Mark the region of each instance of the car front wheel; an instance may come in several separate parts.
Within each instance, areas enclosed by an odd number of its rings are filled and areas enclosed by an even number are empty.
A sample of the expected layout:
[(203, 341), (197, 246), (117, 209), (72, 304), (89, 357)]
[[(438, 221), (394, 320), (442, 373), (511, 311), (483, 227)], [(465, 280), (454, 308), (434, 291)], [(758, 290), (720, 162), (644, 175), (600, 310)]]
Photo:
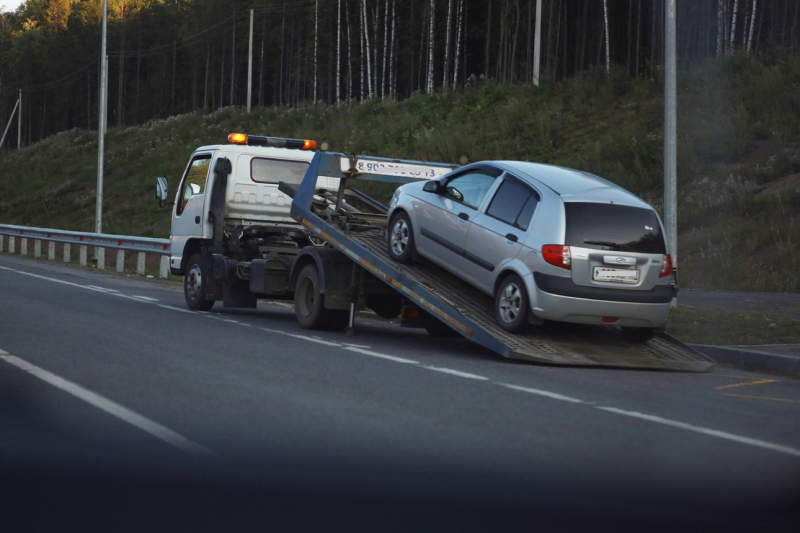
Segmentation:
[(390, 256), (399, 263), (406, 264), (412, 261), (414, 253), (414, 240), (412, 228), (408, 215), (403, 212), (398, 212), (392, 219), (389, 225), (389, 236), (388, 251)]
[(506, 277), (501, 284), (495, 296), (495, 303), (496, 319), (499, 325), (508, 332), (517, 332), (522, 330), (527, 324), (527, 315), (529, 303), (528, 296), (523, 281), (519, 276), (513, 274)]

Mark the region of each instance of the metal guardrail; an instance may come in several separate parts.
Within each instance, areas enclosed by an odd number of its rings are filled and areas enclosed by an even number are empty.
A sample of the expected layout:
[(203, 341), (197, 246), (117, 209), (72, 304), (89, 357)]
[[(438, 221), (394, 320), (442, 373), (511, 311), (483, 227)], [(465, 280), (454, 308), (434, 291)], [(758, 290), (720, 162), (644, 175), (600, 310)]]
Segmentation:
[(63, 243), (63, 262), (70, 262), (71, 245), (79, 245), (79, 263), (83, 266), (87, 265), (87, 251), (90, 246), (96, 249), (97, 269), (105, 269), (105, 249), (116, 250), (116, 270), (121, 273), (124, 269), (125, 251), (138, 252), (137, 269), (138, 274), (145, 274), (145, 254), (161, 255), (159, 277), (166, 278), (169, 272), (168, 257), (170, 253), (170, 240), (151, 238), (81, 232), (0, 224), (0, 252), (5, 251), (5, 236), (9, 237), (8, 253), (16, 253), (16, 239), (20, 239), (20, 255), (27, 255), (28, 240), (34, 240), (34, 257), (41, 257), (41, 241), (48, 242), (48, 259), (55, 260), (55, 243)]

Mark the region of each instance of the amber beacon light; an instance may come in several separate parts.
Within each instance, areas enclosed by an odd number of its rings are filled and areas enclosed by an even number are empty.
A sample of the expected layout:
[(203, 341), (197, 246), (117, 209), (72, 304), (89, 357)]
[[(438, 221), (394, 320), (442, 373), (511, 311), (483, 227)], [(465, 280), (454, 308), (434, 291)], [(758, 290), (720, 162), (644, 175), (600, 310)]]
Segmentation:
[(313, 140), (296, 139), (249, 135), (241, 133), (231, 133), (228, 137), (229, 142), (234, 144), (254, 146), (264, 146), (280, 148), (307, 150), (315, 150), (317, 147), (317, 142)]

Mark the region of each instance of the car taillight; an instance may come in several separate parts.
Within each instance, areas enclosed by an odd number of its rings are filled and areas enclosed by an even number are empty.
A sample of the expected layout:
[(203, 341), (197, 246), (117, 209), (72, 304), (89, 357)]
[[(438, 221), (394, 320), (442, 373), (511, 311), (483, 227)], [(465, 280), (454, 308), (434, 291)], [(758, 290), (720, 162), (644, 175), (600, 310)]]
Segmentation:
[(672, 264), (671, 255), (665, 254), (662, 258), (662, 265), (659, 277), (665, 277), (671, 275), (672, 271)]
[(571, 270), (571, 260), (570, 247), (563, 245), (544, 245), (542, 248), (542, 255), (546, 262), (555, 266), (569, 270)]

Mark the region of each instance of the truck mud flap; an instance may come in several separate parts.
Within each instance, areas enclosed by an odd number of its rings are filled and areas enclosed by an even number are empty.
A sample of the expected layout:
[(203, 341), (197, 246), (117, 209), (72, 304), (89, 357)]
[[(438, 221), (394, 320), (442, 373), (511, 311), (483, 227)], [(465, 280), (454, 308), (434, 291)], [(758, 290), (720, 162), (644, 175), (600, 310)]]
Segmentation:
[(499, 327), (494, 319), (493, 302), (490, 297), (435, 266), (428, 264), (399, 265), (389, 258), (384, 240), (376, 235), (359, 235), (350, 234), (347, 239), (367, 253), (361, 254), (352, 246), (345, 252), (359, 257), (354, 259), (368, 268), (380, 279), (389, 284), (462, 335), (506, 357), (544, 364), (590, 367), (605, 367), (702, 372), (708, 371), (715, 366), (711, 360), (671, 336), (662, 334), (647, 342), (637, 342), (625, 338), (619, 329), (611, 326), (559, 325), (555, 327), (533, 326), (523, 333), (512, 334)]

